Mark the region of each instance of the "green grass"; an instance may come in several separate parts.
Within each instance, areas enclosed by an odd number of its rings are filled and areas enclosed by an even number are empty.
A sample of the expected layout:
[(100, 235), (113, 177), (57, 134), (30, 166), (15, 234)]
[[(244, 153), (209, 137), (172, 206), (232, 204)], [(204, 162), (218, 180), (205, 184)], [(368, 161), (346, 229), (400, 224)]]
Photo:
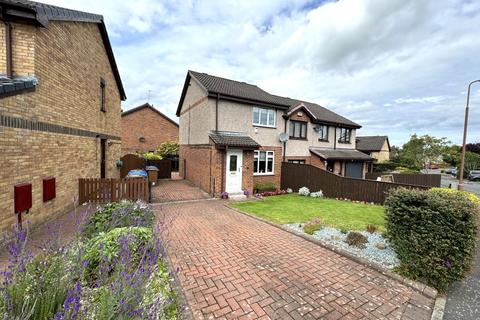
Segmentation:
[(232, 207), (244, 212), (252, 214), (278, 224), (305, 223), (315, 218), (320, 218), (324, 224), (338, 229), (359, 230), (365, 230), (368, 224), (372, 224), (378, 226), (379, 231), (384, 231), (384, 211), (383, 206), (377, 205), (363, 204), (324, 198), (314, 198), (301, 196), (294, 194), (289, 195), (265, 197), (263, 200), (237, 203), (231, 205)]

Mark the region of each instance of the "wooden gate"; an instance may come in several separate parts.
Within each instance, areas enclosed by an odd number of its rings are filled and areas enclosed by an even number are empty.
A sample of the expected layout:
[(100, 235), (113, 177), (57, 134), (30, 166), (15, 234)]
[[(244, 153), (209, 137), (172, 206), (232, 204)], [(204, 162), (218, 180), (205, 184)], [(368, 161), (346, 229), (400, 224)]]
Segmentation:
[(134, 154), (127, 154), (120, 159), (123, 163), (120, 174), (121, 179), (125, 178), (130, 170), (137, 169), (143, 169), (145, 165), (145, 161), (141, 158)]
[(110, 179), (86, 178), (88, 179), (79, 179), (79, 204), (94, 202), (100, 203), (113, 202), (124, 200), (133, 200), (131, 201), (141, 200), (147, 202), (149, 197), (149, 190), (147, 178)]

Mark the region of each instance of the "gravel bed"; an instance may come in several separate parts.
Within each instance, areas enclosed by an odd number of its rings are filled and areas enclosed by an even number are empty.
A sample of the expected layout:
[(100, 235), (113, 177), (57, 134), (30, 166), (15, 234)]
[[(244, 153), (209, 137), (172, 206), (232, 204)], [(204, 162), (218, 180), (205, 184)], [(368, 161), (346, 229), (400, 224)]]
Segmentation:
[[(341, 249), (342, 249), (352, 254), (357, 256), (379, 264), (389, 269), (391, 269), (399, 265), (399, 262), (393, 249), (388, 243), (388, 241), (382, 237), (381, 233), (370, 233), (366, 231), (360, 231), (360, 233), (367, 237), (368, 241), (365, 248), (363, 249), (348, 245), (345, 241), (347, 234), (344, 234), (337, 229), (329, 227), (324, 227), (317, 231), (311, 236), (317, 239)], [(297, 232), (304, 233), (303, 228), (303, 224), (286, 224), (282, 226)], [(375, 246), (380, 243), (386, 245), (386, 248), (382, 250)]]

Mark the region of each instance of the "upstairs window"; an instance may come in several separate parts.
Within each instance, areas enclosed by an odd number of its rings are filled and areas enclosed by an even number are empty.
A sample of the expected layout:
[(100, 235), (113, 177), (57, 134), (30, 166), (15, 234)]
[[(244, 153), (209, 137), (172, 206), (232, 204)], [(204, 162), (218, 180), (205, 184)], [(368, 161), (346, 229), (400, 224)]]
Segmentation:
[(316, 130), (318, 133), (320, 142), (321, 141), (328, 141), (328, 131), (329, 127), (326, 125), (317, 125)]
[(338, 140), (338, 142), (343, 143), (350, 143), (351, 139), (351, 137), (352, 129), (346, 128), (340, 128), (340, 134)]
[(288, 160), (288, 163), (301, 164), (305, 164), (305, 160)]
[(102, 112), (106, 112), (105, 99), (106, 101), (105, 88), (105, 80), (102, 78), (100, 78), (100, 109)]
[(263, 126), (274, 127), (275, 125), (275, 111), (276, 110), (267, 108), (253, 107), (253, 125)]
[(307, 123), (302, 121), (298, 121), (290, 120), (290, 130), (289, 134), (291, 138), (302, 139), (306, 139), (307, 133)]

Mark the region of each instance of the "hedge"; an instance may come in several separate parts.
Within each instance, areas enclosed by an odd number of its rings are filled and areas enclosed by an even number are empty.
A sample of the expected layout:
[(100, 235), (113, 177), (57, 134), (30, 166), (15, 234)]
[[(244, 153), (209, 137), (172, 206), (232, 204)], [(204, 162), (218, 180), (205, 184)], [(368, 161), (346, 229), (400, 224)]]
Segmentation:
[(479, 212), (479, 206), (464, 193), (451, 191), (447, 192), (411, 190), (401, 188), (390, 191), (385, 203), (385, 213), (387, 236), (394, 249), (400, 261), (399, 273), (411, 278), (422, 281), (436, 288), (441, 292), (445, 291), (450, 283), (461, 279), (469, 269), (474, 255), (477, 227), (476, 223)]

